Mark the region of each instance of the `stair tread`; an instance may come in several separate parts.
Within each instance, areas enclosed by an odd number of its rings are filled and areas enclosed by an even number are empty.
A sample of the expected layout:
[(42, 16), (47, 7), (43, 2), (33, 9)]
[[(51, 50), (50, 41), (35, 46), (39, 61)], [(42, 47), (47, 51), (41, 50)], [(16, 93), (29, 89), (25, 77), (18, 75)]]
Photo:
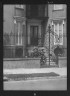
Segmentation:
[(43, 65), (40, 67), (58, 67), (58, 65)]

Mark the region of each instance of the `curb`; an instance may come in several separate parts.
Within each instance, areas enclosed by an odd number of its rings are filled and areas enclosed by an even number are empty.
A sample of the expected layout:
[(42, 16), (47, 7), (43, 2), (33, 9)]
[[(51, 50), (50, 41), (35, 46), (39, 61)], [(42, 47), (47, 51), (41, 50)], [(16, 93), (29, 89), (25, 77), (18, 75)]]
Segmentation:
[(30, 77), (22, 78), (24, 77), (20, 78), (21, 77), (17, 78), (11, 78), (7, 77), (7, 73), (6, 76), (3, 77), (3, 80), (6, 81), (20, 81), (24, 80), (22, 81), (29, 80), (33, 80), (46, 79), (56, 79), (63, 78), (67, 78), (67, 76), (65, 75), (61, 76), (63, 75), (55, 76), (46, 76), (36, 77), (38, 76), (34, 77)]
[(46, 80), (50, 79), (53, 80), (54, 79), (67, 78), (66, 76), (58, 76), (54, 77), (50, 76), (52, 77), (36, 77), (23, 79), (19, 80), (15, 80), (6, 78), (4, 81), (10, 81), (8, 82), (13, 81), (22, 81), (35, 80), (39, 80), (48, 79)]

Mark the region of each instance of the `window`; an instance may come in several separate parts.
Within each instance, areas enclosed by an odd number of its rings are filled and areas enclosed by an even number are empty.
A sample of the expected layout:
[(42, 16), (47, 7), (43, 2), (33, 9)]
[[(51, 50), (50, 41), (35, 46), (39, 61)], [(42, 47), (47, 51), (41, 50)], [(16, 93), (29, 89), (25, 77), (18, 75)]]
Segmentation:
[(19, 8), (24, 9), (25, 7), (25, 5), (23, 5), (19, 4), (21, 5), (16, 5), (16, 8)]
[[(3, 56), (5, 58), (22, 58), (23, 56), (23, 52), (22, 39), (22, 23), (20, 22), (16, 22), (18, 21), (14, 20), (15, 26), (15, 33), (17, 34), (13, 34), (11, 33), (10, 35), (5, 33), (3, 43), (4, 41), (3, 45), (4, 43), (3, 50), (4, 51)], [(14, 42), (17, 44), (12, 44)], [(16, 43), (15, 41), (16, 39)], [(14, 36), (16, 37), (13, 37)], [(17, 45), (19, 46), (16, 46)]]
[(59, 10), (63, 9), (63, 5), (61, 4), (54, 4), (54, 10)]
[(16, 33), (16, 44), (18, 45), (22, 45), (22, 24), (18, 22), (16, 28), (17, 26), (16, 30), (17, 28)]
[(60, 22), (54, 22), (53, 26), (54, 24), (54, 33), (55, 31), (54, 40), (54, 45), (60, 44), (58, 45), (63, 45), (63, 22), (62, 21)]
[(31, 45), (38, 45), (38, 26), (30, 26), (30, 41)]
[(60, 40), (59, 38), (60, 45), (63, 41), (63, 24), (61, 22), (59, 25), (59, 36)]
[(15, 11), (15, 15), (18, 16), (22, 17), (26, 14), (24, 14), (24, 10), (23, 10), (16, 8)]
[(24, 6), (22, 5), (20, 5), (20, 8), (24, 8)]
[(59, 31), (58, 28), (59, 26), (56, 22), (54, 26), (55, 30), (54, 33), (55, 31), (55, 35), (54, 39), (55, 41), (53, 42), (57, 44), (58, 42)]

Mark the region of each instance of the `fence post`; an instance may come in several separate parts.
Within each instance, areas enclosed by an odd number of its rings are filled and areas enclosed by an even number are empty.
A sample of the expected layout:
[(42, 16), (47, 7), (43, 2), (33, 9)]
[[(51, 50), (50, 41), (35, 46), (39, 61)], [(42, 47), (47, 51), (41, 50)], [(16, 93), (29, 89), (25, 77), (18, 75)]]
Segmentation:
[(49, 67), (50, 65), (50, 23), (48, 27), (49, 27)]

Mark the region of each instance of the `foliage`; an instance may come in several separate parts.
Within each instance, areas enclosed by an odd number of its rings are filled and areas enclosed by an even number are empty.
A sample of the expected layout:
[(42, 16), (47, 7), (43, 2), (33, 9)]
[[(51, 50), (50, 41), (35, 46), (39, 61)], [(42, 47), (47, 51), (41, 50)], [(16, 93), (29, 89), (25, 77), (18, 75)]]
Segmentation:
[(58, 55), (62, 55), (63, 53), (63, 48), (60, 48), (58, 45), (54, 50), (55, 55), (57, 56)]
[(46, 57), (43, 53), (41, 56), (40, 63), (42, 65), (46, 63)]
[(56, 62), (56, 57), (57, 56), (53, 55), (51, 56), (51, 60), (53, 60), (53, 62)]
[(45, 54), (44, 49), (41, 48), (41, 49), (37, 47), (36, 46), (33, 50), (32, 54), (31, 52), (31, 57), (35, 58), (33, 57), (37, 58), (40, 57), (41, 58), (40, 61), (41, 66), (42, 65), (46, 63), (46, 55), (45, 57), (44, 52)]
[(41, 57), (42, 54), (44, 54), (43, 50), (41, 50), (37, 47), (35, 48), (34, 48), (32, 53), (31, 54), (32, 57)]

